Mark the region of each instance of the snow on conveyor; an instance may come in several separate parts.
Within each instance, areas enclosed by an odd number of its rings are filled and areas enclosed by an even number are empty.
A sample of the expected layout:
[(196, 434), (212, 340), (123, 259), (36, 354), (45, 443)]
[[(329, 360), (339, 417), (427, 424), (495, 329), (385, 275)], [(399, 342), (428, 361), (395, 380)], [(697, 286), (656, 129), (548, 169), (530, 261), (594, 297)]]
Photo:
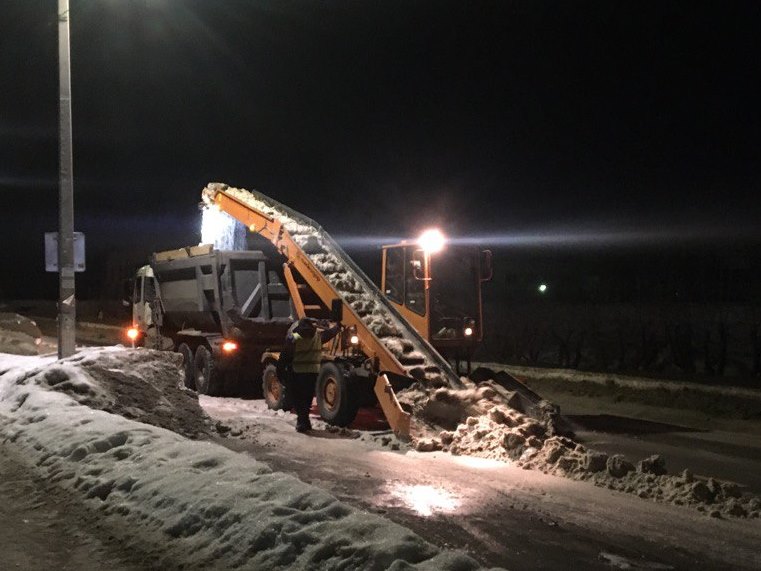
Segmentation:
[(92, 402), (109, 398), (109, 388), (92, 375), (103, 367), (91, 367), (97, 363), (112, 365), (120, 353), (134, 363), (144, 358), (154, 369), (159, 358), (152, 350), (82, 349), (77, 356), (59, 362), (53, 357), (25, 357), (0, 354), (0, 442), (18, 449), (45, 479), (70, 491), (100, 513), (104, 525), (128, 545), (137, 545), (163, 568), (348, 569), (405, 569), (458, 570), (477, 569), (477, 563), (463, 554), (439, 551), (409, 530), (373, 514), (365, 513), (342, 503), (328, 493), (285, 474), (271, 471), (265, 464), (212, 443), (189, 440), (176, 433), (83, 405), (70, 395), (84, 395)]
[(435, 384), (447, 384), (454, 388), (461, 388), (459, 377), (433, 347), (400, 317), (373, 283), (352, 261), (334, 240), (315, 222), (268, 197), (258, 192), (230, 187), (223, 183), (211, 183), (206, 187), (209, 192), (223, 191), (240, 201), (282, 222), (293, 239), (343, 298), (400, 363), (411, 377), (428, 380)]

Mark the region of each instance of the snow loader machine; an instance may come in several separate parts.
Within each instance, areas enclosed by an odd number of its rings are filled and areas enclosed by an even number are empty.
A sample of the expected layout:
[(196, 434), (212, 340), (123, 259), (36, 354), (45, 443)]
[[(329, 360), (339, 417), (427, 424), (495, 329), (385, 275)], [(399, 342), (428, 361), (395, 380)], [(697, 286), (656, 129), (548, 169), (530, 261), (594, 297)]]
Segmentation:
[[(221, 183), (211, 183), (202, 192), (203, 207), (222, 211), (271, 244), (282, 261), (282, 274), (294, 308), (295, 318), (308, 317), (340, 321), (344, 326), (341, 335), (324, 347), (324, 359), (316, 387), (317, 406), (322, 417), (331, 424), (342, 426), (350, 424), (360, 407), (379, 403), (392, 429), (400, 436), (410, 436), (410, 416), (399, 405), (394, 392), (418, 382), (459, 388), (463, 386), (458, 373), (437, 349), (441, 349), (455, 358), (469, 361), (473, 349), (481, 338), (481, 283), (490, 278), (490, 255), (474, 249), (458, 249), (461, 289), (469, 293), (458, 299), (459, 307), (453, 306), (452, 297), (436, 290), (439, 280), (430, 279), (437, 266), (433, 253), (438, 247), (434, 240), (429, 248), (407, 242), (383, 248), (383, 275), (381, 285), (385, 295), (317, 223), (261, 193), (233, 188)], [(262, 353), (264, 397), (272, 408), (288, 407), (287, 397), (277, 377), (277, 350)], [(438, 301), (447, 297), (449, 306)]]

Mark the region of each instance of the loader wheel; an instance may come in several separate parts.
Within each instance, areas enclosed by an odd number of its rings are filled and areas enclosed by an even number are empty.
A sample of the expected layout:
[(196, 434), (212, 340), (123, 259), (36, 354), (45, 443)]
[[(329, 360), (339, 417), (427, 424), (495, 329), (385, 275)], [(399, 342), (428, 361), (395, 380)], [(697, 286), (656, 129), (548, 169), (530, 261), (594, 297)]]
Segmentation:
[(316, 394), (318, 410), (322, 418), (331, 425), (343, 427), (348, 426), (356, 416), (358, 408), (358, 400), (352, 393), (348, 377), (342, 369), (333, 363), (328, 362), (322, 365), (316, 384)]
[(194, 360), (194, 369), (196, 386), (198, 393), (211, 396), (219, 396), (220, 383), (220, 374), (216, 369), (213, 357), (209, 349), (206, 346), (202, 345), (197, 348)]
[(269, 409), (276, 410), (283, 410), (287, 411), (291, 409), (292, 405), (285, 386), (280, 381), (277, 374), (277, 366), (273, 363), (269, 363), (264, 369), (262, 376), (262, 388), (265, 401)]
[(194, 359), (193, 352), (187, 343), (181, 343), (176, 351), (181, 354), (183, 358), (182, 369), (184, 386), (189, 389), (194, 390), (196, 389), (194, 365)]

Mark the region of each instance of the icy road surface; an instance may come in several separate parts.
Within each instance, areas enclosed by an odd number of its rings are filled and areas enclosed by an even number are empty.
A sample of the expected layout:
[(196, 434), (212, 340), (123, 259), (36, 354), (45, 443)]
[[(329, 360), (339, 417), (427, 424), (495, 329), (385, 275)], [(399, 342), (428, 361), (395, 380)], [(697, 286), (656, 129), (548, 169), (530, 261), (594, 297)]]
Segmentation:
[(595, 569), (625, 568), (632, 569), (761, 569), (761, 520), (714, 520), (688, 508), (655, 503), (609, 490), (492, 461), (434, 453), (423, 454), (408, 450), (392, 451), (370, 440), (318, 430), (310, 436), (295, 433), (293, 415), (268, 411), (262, 401), (201, 397), (200, 404), (211, 417), (230, 427), (234, 437), (220, 438), (221, 443), (233, 450), (248, 453), (279, 471), (289, 472), (351, 504), (379, 513), (412, 529), (434, 544), (462, 549), (485, 565), (498, 565), (513, 569), (561, 569), (573, 562), (574, 568)]

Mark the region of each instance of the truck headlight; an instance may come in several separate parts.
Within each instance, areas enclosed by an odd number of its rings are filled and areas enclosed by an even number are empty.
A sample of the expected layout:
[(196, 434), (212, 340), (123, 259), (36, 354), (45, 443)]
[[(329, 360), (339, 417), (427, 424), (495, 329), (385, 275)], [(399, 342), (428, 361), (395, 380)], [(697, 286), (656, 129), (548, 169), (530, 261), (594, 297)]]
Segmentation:
[(465, 318), (463, 324), (463, 333), (464, 337), (472, 337), (476, 330), (476, 323), (475, 319), (471, 318)]
[(238, 344), (237, 342), (228, 340), (229, 341), (225, 341), (222, 345), (222, 349), (225, 353), (229, 354), (237, 350), (238, 348)]

